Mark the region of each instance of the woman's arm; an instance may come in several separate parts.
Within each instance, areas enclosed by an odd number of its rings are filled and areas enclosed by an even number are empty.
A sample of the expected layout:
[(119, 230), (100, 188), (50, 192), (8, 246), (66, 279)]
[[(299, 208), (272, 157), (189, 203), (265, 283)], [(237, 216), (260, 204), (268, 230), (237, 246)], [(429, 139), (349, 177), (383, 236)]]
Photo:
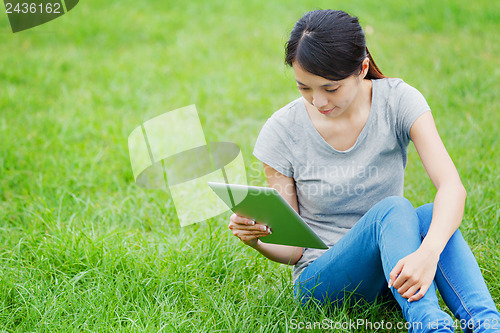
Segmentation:
[[(269, 259), (281, 263), (295, 265), (302, 255), (303, 247), (298, 247), (274, 244), (262, 243), (258, 238), (263, 236), (258, 231), (259, 224), (249, 224), (249, 219), (235, 214), (230, 217), (231, 222), (229, 228), (233, 230), (233, 234), (241, 239), (246, 244), (252, 247)], [(294, 181), (293, 178), (285, 176), (266, 164), (264, 162), (264, 170), (270, 187), (275, 188), (286, 201), (291, 205), (294, 210), (298, 212), (298, 206)]]
[(410, 136), (426, 170), (437, 191), (434, 201), (432, 220), (427, 234), (418, 250), (412, 254), (400, 260), (390, 274), (391, 281), (400, 294), (412, 301), (418, 300), (424, 296), (434, 278), (439, 257), (453, 233), (457, 230), (462, 220), (466, 196), (466, 192), (462, 184), (457, 171), (438, 133), (431, 112), (424, 112), (413, 124), (410, 130)]
[(450, 238), (460, 225), (462, 220), (466, 196), (466, 191), (462, 183), (455, 167), (441, 140), (434, 123), (431, 112), (427, 112), (418, 119), (410, 131), (410, 135), (418, 153), (427, 172), (437, 191), (434, 202), (433, 215), (431, 224), (427, 235), (423, 241), (422, 247), (439, 255), (443, 250)]

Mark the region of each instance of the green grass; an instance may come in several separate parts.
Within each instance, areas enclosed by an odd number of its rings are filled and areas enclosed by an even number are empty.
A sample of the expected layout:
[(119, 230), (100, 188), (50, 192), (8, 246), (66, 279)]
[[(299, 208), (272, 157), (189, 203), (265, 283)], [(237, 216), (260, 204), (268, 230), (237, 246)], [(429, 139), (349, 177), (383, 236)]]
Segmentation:
[[(299, 308), (292, 298), (291, 268), (271, 262), (238, 242), (227, 229), (229, 213), (192, 226), (180, 228), (169, 193), (142, 190), (134, 184), (127, 149), (127, 135), (144, 120), (185, 105), (196, 104), (208, 141), (232, 141), (241, 147), (250, 184), (266, 184), (260, 164), (250, 153), (262, 124), (276, 110), (298, 96), (291, 72), (283, 66), (283, 46), (294, 23), (306, 10), (335, 7), (359, 16), (363, 26), (370, 25), (374, 32), (366, 37), (372, 54), (386, 75), (402, 78), (419, 89), (428, 99), (441, 135), (469, 193), (461, 230), (476, 256), (496, 304), (500, 306), (499, 227), (500, 210), (498, 140), (500, 118), (498, 114), (500, 69), (497, 59), (500, 52), (500, 2), (470, 1), (323, 1), (234, 1), (106, 1), (88, 0), (57, 20), (21, 33), (11, 34), (5, 13), (0, 14), (0, 331), (13, 332), (279, 332), (291, 330), (291, 320), (315, 322), (330, 318), (338, 322), (353, 319), (404, 321), (399, 312), (382, 304), (333, 310)], [(415, 206), (434, 200), (435, 191), (413, 148), (409, 150), (405, 193)]]

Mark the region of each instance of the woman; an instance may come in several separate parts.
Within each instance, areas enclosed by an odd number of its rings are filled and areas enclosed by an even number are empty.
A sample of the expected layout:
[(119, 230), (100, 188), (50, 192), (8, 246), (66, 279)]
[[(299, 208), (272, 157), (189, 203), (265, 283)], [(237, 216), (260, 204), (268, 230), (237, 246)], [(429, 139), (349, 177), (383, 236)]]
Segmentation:
[[(426, 100), (417, 90), (399, 79), (385, 77), (377, 67), (366, 47), (364, 34), (357, 19), (341, 11), (317, 10), (308, 13), (297, 22), (286, 45), (286, 63), (293, 68), (301, 97), (274, 113), (261, 130), (253, 154), (263, 162), (269, 185), (277, 190), (323, 240), (329, 247), (328, 251), (263, 243), (258, 239), (269, 234), (270, 230), (264, 225), (235, 214), (231, 215), (229, 227), (240, 240), (273, 261), (294, 265), (294, 294), (305, 304), (310, 298), (323, 303), (342, 301), (347, 292), (371, 302), (389, 290), (400, 305), (411, 331), (426, 332), (430, 331), (453, 332), (453, 323), (451, 317), (439, 308), (436, 287), (452, 312), (464, 324), (466, 332), (500, 332), (500, 316), (490, 295), (475, 259), (458, 229), (462, 219), (466, 194), (456, 169), (439, 136)], [(415, 209), (403, 195), (404, 169), (406, 165), (406, 148), (412, 140), (425, 168), (437, 191), (434, 202)]]

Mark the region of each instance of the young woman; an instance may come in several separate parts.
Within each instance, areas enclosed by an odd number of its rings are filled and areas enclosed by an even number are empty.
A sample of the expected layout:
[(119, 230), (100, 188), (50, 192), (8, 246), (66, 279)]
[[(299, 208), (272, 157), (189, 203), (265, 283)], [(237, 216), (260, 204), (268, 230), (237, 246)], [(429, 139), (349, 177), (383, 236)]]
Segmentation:
[[(305, 304), (311, 298), (321, 302), (341, 302), (345, 295), (355, 295), (371, 302), (390, 290), (402, 309), (412, 332), (452, 332), (454, 323), (448, 314), (439, 308), (436, 287), (451, 311), (465, 326), (465, 332), (500, 332), (500, 316), (490, 295), (475, 259), (458, 228), (462, 219), (466, 194), (456, 169), (439, 136), (426, 100), (418, 91), (400, 79), (385, 77), (377, 67), (366, 47), (364, 33), (357, 19), (341, 11), (317, 10), (308, 13), (297, 22), (286, 45), (286, 63), (293, 68), (297, 84), (302, 96), (273, 114), (263, 127), (255, 145), (254, 155), (263, 162), (269, 185), (278, 191), (330, 248), (326, 250), (267, 244), (258, 240), (271, 232), (265, 225), (235, 214), (231, 215), (229, 227), (239, 239), (273, 261), (294, 265), (294, 295)], [(425, 168), (437, 191), (434, 202), (415, 209), (403, 195), (403, 182), (407, 156), (406, 148), (412, 140)]]

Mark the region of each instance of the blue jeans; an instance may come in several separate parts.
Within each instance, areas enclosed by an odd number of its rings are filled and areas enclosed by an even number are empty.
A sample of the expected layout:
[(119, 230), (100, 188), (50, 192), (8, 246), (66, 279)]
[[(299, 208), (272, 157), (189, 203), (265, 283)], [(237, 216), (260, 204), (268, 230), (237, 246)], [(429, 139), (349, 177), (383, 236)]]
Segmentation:
[[(303, 270), (294, 286), (294, 294), (304, 305), (311, 297), (322, 303), (342, 302), (346, 295), (357, 296), (371, 302), (386, 291), (390, 272), (399, 260), (417, 250), (428, 231), (432, 216), (433, 203), (427, 204), (415, 209), (408, 200), (402, 197), (388, 197), (375, 205), (357, 222), (353, 228), (332, 247)], [(404, 316), (408, 323), (409, 332), (453, 332), (453, 322), (451, 317), (439, 307), (436, 291), (437, 286), (443, 299), (456, 318), (467, 325), (463, 332), (500, 332), (500, 316), (485, 283), (477, 263), (472, 253), (458, 229), (450, 239), (440, 257), (434, 281), (422, 299), (410, 303), (398, 293), (395, 288), (391, 288), (392, 294), (401, 307)]]

